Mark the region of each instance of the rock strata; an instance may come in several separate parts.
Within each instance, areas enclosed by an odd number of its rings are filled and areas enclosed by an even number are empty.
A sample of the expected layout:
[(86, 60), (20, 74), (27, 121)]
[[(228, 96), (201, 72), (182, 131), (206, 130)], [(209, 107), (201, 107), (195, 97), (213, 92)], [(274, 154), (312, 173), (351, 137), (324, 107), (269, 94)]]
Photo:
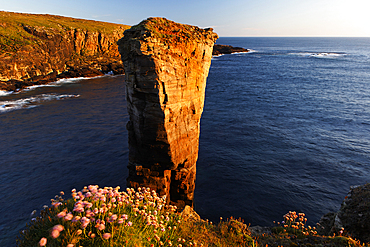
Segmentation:
[(102, 75), (111, 71), (115, 74), (122, 74), (124, 71), (116, 43), (123, 35), (124, 30), (129, 26), (48, 15), (39, 15), (4, 12), (0, 11), (0, 21), (4, 23), (5, 28), (0, 26), (0, 90), (5, 90), (12, 91), (23, 88), (30, 85), (43, 84), (53, 81), (59, 78), (81, 77), (79, 76), (88, 77)]
[(218, 37), (211, 29), (201, 29), (194, 26), (179, 24), (163, 18), (150, 18), (125, 31), (123, 38), (119, 40), (118, 44), (126, 75), (126, 95), (128, 112), (131, 120), (126, 124), (129, 134), (129, 169), (128, 186), (136, 188), (142, 186), (150, 187), (155, 190), (161, 195), (167, 195), (167, 201), (181, 209), (188, 205), (192, 206), (194, 192), (200, 128), (200, 120), (204, 103), (206, 80), (211, 62), (212, 52), (214, 43)]

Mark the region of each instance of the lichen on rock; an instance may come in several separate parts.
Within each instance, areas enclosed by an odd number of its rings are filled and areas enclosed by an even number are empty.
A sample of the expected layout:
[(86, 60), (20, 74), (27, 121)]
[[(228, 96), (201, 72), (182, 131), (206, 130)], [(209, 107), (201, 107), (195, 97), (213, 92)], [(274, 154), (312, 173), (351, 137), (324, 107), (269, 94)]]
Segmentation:
[(182, 209), (186, 205), (192, 206), (195, 185), (196, 165), (198, 154), (201, 115), (203, 111), (206, 82), (211, 62), (213, 46), (218, 36), (210, 29), (202, 29), (198, 27), (176, 23), (164, 18), (150, 18), (125, 31), (123, 38), (118, 41), (119, 49), (126, 73), (126, 95), (128, 112), (130, 117), (127, 127), (129, 134), (129, 169), (128, 186), (132, 187), (147, 186), (168, 197), (168, 201)]

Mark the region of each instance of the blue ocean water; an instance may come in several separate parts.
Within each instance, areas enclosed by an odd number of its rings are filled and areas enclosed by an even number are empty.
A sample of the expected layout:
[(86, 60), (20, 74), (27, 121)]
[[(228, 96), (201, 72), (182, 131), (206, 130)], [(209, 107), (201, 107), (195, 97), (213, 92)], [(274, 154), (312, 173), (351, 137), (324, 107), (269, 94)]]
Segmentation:
[(196, 209), (202, 216), (215, 219), (215, 216), (230, 217), (241, 217), (251, 224), (269, 225), (274, 220), (282, 220), (282, 215), (291, 210), (305, 212), (310, 223), (317, 222), (322, 215), (330, 211), (337, 211), (350, 186), (370, 182), (370, 38), (219, 38), (218, 43), (253, 49), (252, 53), (225, 55), (213, 59), (207, 86), (205, 106), (201, 122), (200, 150), (197, 169)]
[[(271, 225), (274, 220), (282, 220), (282, 215), (291, 210), (305, 212), (310, 223), (314, 225), (324, 213), (338, 210), (350, 186), (369, 182), (370, 164), (370, 38), (220, 38), (217, 43), (243, 47), (254, 50), (249, 53), (225, 55), (213, 58), (207, 83), (205, 107), (201, 121), (201, 132), (195, 196), (195, 209), (203, 217), (215, 221), (232, 216), (242, 218), (253, 225)], [(72, 188), (81, 189), (84, 185), (117, 186), (126, 187), (128, 151), (126, 124), (128, 118), (125, 101), (124, 78), (107, 76), (88, 80), (68, 80), (45, 87), (41, 87), (15, 94), (6, 95), (0, 92), (0, 215), (0, 246), (13, 246), (17, 234), (31, 218), (30, 214), (34, 209), (39, 210), (62, 190), (68, 193)]]

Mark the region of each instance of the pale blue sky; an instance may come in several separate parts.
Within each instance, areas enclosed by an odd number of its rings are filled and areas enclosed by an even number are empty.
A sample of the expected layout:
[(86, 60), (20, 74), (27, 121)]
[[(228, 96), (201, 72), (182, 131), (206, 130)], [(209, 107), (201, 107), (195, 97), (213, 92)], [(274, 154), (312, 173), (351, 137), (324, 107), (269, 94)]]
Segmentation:
[(132, 25), (137, 24), (142, 20), (152, 16), (164, 17), (177, 22), (195, 25), (202, 27), (213, 27), (220, 37), (231, 36), (336, 36), (370, 37), (370, 0), (244, 0), (110, 0), (0, 0), (0, 10), (17, 12), (51, 14), (87, 19), (97, 20)]

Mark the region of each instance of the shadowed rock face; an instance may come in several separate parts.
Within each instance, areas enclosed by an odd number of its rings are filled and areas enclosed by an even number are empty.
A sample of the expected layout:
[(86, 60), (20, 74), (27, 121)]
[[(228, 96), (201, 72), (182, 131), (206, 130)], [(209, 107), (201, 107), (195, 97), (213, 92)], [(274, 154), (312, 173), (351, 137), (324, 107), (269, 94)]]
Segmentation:
[(192, 205), (195, 185), (196, 163), (198, 156), (198, 148), (200, 128), (200, 120), (204, 104), (206, 80), (211, 62), (212, 52), (214, 43), (218, 37), (211, 29), (203, 29), (193, 26), (179, 24), (162, 18), (150, 18), (125, 31), (123, 38), (118, 41), (119, 48), (126, 74), (126, 95), (128, 112), (131, 120), (126, 124), (129, 132), (129, 169), (128, 186), (136, 188), (142, 186), (147, 186), (157, 191), (160, 195), (166, 195), (168, 201), (181, 209), (186, 205)]

